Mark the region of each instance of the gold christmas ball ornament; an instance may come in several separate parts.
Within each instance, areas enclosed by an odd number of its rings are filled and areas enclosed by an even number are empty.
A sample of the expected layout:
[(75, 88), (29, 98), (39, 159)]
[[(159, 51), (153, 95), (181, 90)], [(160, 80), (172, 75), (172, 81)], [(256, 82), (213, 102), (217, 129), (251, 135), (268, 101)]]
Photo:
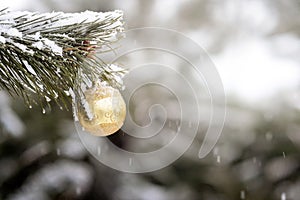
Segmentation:
[(77, 109), (77, 113), (78, 119), (80, 123), (84, 130), (94, 135), (99, 136), (107, 136), (112, 134), (119, 130), (122, 126), (126, 116), (126, 105), (123, 98), (118, 90), (110, 86), (105, 85), (100, 83), (96, 83), (92, 88), (88, 89), (84, 92), (84, 97), (81, 101), (81, 105)]

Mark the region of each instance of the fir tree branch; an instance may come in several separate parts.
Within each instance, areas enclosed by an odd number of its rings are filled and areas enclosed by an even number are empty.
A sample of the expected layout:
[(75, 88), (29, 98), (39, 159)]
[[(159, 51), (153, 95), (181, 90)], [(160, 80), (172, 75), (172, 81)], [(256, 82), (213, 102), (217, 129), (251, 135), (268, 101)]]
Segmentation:
[[(6, 90), (12, 95), (16, 95), (22, 97), (29, 106), (35, 103), (43, 105), (52, 100), (59, 104), (63, 103), (66, 107), (69, 94), (68, 91), (73, 88), (78, 72), (86, 75), (88, 79), (99, 78), (113, 84), (118, 84), (114, 78), (114, 74), (123, 73), (119, 71), (115, 72), (100, 59), (92, 56), (93, 51), (98, 50), (96, 52), (107, 51), (113, 43), (117, 42), (119, 38), (117, 34), (123, 31), (123, 15), (121, 11), (116, 11), (101, 13), (88, 11), (81, 13), (66, 13), (58, 12), (46, 13), (18, 12), (12, 12), (6, 9), (0, 10), (0, 87)], [(32, 96), (34, 92), (38, 98), (37, 102)]]

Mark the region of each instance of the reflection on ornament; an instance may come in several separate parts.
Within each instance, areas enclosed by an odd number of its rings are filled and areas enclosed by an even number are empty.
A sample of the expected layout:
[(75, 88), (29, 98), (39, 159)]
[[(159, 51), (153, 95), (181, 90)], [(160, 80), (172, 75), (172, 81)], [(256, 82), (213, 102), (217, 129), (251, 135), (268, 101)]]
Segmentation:
[(107, 136), (114, 133), (120, 129), (125, 119), (126, 113), (126, 106), (122, 96), (118, 90), (112, 87), (99, 84), (96, 84), (95, 86), (89, 89), (84, 92), (85, 96), (84, 102), (80, 102), (84, 105), (80, 106), (77, 111), (78, 119), (80, 123), (84, 130), (94, 135), (99, 136)]

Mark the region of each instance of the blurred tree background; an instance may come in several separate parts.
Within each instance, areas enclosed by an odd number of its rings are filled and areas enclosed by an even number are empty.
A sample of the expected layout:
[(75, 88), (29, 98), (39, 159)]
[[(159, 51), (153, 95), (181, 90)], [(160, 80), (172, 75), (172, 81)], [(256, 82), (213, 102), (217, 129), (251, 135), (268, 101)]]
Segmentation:
[[(62, 111), (55, 105), (43, 115), (40, 108), (36, 107), (29, 109), (18, 99), (12, 99), (2, 90), (0, 94), (0, 199), (27, 200), (61, 199), (142, 200), (181, 200), (185, 199), (222, 200), (243, 199), (264, 200), (297, 200), (300, 196), (300, 112), (299, 76), (300, 62), (299, 56), (300, 46), (300, 2), (296, 0), (283, 1), (279, 0), (240, 0), (220, 1), (212, 0), (166, 1), (78, 0), (46, 0), (44, 1), (26, 1), (14, 7), (33, 11), (52, 11), (77, 12), (86, 10), (105, 11), (120, 9), (124, 11), (127, 28), (151, 26), (170, 28), (180, 31), (197, 42), (208, 51), (217, 65), (227, 93), (227, 114), (225, 126), (221, 137), (213, 151), (204, 159), (198, 159), (198, 141), (178, 160), (170, 166), (155, 172), (140, 174), (128, 174), (111, 169), (96, 161), (86, 150), (81, 143), (75, 130), (71, 111)], [(122, 133), (118, 133), (109, 137), (118, 144), (122, 139)]]

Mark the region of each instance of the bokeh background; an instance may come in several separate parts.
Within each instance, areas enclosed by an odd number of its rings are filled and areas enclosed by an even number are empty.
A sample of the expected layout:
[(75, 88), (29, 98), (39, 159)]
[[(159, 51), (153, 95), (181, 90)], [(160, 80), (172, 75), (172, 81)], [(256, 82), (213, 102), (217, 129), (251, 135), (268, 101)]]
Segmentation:
[[(207, 51), (217, 67), (225, 88), (227, 99), (227, 114), (225, 126), (221, 137), (213, 151), (204, 159), (198, 159), (198, 149), (192, 146), (181, 158), (171, 165), (158, 171), (144, 174), (128, 174), (111, 169), (100, 163), (88, 153), (79, 140), (74, 125), (71, 111), (62, 111), (55, 105), (43, 115), (39, 106), (29, 109), (18, 98), (14, 99), (8, 96), (4, 91), (0, 91), (0, 199), (24, 200), (71, 199), (132, 200), (183, 200), (187, 199), (220, 200), (242, 199), (295, 200), (300, 198), (300, 98), (299, 90), (300, 82), (300, 2), (296, 0), (230, 0), (226, 1), (210, 0), (165, 1), (153, 0), (149, 1), (135, 0), (128, 1), (116, 0), (16, 0), (12, 1), (0, 0), (1, 7), (9, 7), (13, 10), (26, 10), (42, 12), (56, 11), (77, 12), (86, 10), (105, 11), (119, 9), (125, 12), (126, 29), (149, 26), (170, 28), (181, 32), (195, 41)], [(109, 138), (121, 147), (125, 142), (120, 132)]]

